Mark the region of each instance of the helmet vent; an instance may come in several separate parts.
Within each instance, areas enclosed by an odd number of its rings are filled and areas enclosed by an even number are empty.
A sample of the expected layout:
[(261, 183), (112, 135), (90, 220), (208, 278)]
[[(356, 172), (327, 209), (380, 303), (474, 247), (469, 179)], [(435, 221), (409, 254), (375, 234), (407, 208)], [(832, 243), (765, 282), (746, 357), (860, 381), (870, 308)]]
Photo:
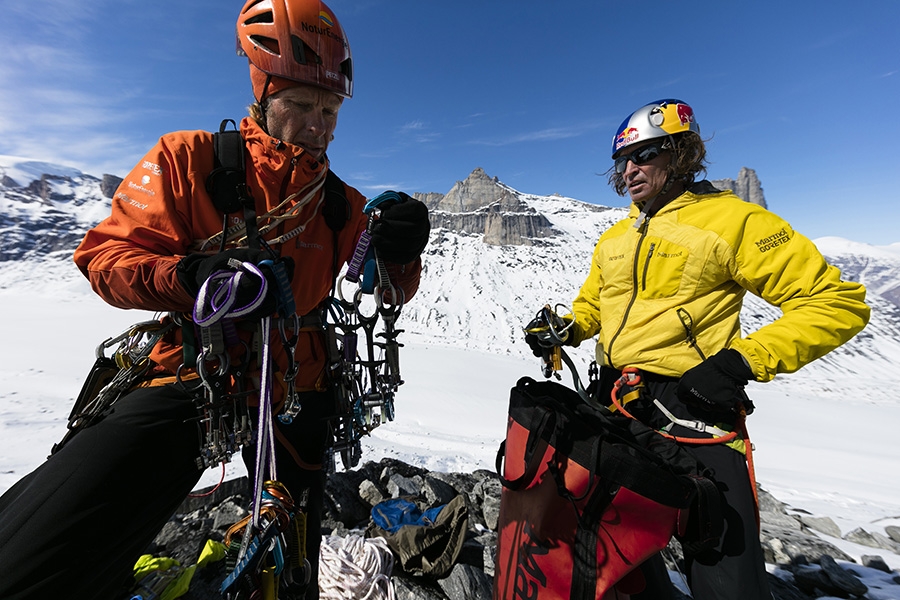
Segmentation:
[(279, 45), (277, 40), (264, 36), (252, 35), (248, 36), (255, 46), (264, 50), (276, 56), (281, 56)]
[(253, 16), (246, 19), (244, 24), (270, 24), (274, 23), (274, 17), (273, 13), (270, 9), (269, 11), (265, 11)]
[(314, 64), (322, 64), (322, 60), (317, 53), (300, 38), (292, 35), (291, 37), (294, 60), (299, 64), (303, 64), (304, 65), (310, 62)]

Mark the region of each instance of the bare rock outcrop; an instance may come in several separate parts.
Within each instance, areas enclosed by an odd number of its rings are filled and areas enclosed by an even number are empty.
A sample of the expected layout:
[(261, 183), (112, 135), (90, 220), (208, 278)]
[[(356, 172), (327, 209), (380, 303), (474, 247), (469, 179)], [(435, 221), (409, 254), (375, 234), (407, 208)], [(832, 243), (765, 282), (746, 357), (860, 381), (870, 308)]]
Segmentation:
[(533, 245), (541, 239), (555, 235), (552, 224), (546, 217), (527, 205), (515, 191), (505, 186), (495, 177), (491, 178), (479, 166), (465, 180), (457, 182), (446, 195), (431, 193), (414, 195), (429, 207), (432, 227), (446, 229), (459, 233), (484, 235), (484, 243), (491, 245)]
[(731, 189), (737, 196), (746, 201), (767, 208), (767, 206), (761, 185), (755, 170), (746, 167), (742, 167), (738, 175), (737, 179), (726, 179), (712, 180), (711, 183), (716, 187), (720, 189)]

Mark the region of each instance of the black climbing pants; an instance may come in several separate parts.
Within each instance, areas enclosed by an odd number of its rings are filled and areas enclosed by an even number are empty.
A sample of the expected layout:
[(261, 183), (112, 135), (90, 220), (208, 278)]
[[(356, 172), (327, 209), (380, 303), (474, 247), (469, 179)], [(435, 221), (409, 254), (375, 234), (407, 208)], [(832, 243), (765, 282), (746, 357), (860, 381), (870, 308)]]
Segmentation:
[[(0, 498), (0, 600), (52, 598), (120, 599), (133, 584), (133, 565), (203, 475), (196, 463), (200, 448), (196, 409), (190, 396), (172, 385), (134, 390), (118, 401), (107, 416), (81, 431), (39, 467), (19, 481)], [(305, 598), (318, 599), (317, 573), (324, 489), (323, 452), (329, 437), (328, 420), (333, 407), (328, 393), (302, 393), (302, 413), (288, 426), (275, 419), (277, 476), (296, 500), (308, 494), (307, 553), (314, 574)], [(244, 451), (252, 488), (254, 454), (252, 446)]]
[(7, 491), (0, 499), (0, 600), (51, 598), (120, 599), (133, 582), (132, 573), (134, 563), (195, 485), (201, 474), (195, 462), (199, 449), (195, 407), (187, 395), (173, 386), (139, 389), (123, 397), (103, 419), (75, 435), (64, 447)]

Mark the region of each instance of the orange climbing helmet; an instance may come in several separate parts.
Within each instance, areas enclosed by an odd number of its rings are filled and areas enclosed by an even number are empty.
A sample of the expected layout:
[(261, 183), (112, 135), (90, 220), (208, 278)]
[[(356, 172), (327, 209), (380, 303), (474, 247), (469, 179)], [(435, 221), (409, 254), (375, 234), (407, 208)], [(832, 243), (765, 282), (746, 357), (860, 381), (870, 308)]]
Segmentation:
[(352, 97), (352, 64), (350, 47), (345, 32), (331, 9), (322, 0), (246, 0), (237, 22), (237, 35), (241, 53), (248, 57), (257, 100), (261, 101), (274, 92), (270, 84), (276, 78), (318, 86), (347, 98)]

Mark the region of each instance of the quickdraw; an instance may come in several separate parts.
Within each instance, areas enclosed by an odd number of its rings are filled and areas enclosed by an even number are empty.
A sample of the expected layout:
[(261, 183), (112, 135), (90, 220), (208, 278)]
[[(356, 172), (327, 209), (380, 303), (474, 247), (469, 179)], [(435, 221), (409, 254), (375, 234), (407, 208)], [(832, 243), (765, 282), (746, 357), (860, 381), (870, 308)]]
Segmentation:
[[(68, 418), (67, 431), (61, 441), (52, 447), (51, 454), (56, 452), (66, 444), (77, 432), (91, 424), (102, 415), (126, 392), (133, 387), (150, 367), (149, 354), (158, 341), (176, 326), (176, 318), (159, 320), (150, 320), (133, 325), (120, 334), (103, 341), (96, 349), (96, 359)], [(106, 357), (106, 351), (117, 344), (118, 346), (111, 356)]]
[[(394, 394), (403, 382), (400, 375), (398, 335), (403, 331), (394, 327), (404, 302), (403, 290), (392, 285), (387, 269), (371, 244), (371, 230), (381, 204), (390, 200), (399, 201), (399, 194), (386, 192), (368, 202), (364, 210), (370, 216), (367, 228), (362, 232), (347, 270), (336, 282), (336, 298), (332, 298), (326, 314), (326, 330), (329, 347), (329, 371), (337, 396), (338, 414), (333, 421), (334, 441), (332, 456), (338, 453), (346, 470), (357, 466), (361, 457), (361, 439), (383, 423), (394, 419)], [(365, 311), (362, 297), (367, 294), (372, 296), (374, 306)], [(356, 284), (356, 290), (345, 292), (344, 285), (347, 281)], [(360, 353), (360, 330), (365, 352), (363, 357)], [(382, 332), (375, 332), (379, 319), (382, 324)]]
[(220, 593), (227, 598), (242, 598), (241, 592), (250, 592), (250, 597), (254, 597), (251, 591), (263, 589), (303, 590), (309, 584), (312, 571), (305, 552), (306, 502), (305, 496), (297, 504), (283, 485), (276, 481), (266, 481), (263, 485), (254, 512), (230, 527), (223, 540), (226, 548), (225, 564), (227, 575), (220, 587)]
[(548, 303), (539, 310), (534, 318), (523, 328), (525, 333), (535, 335), (544, 350), (541, 357), (542, 361), (542, 371), (545, 378), (553, 376), (558, 380), (562, 379), (558, 372), (562, 370), (564, 363), (568, 366), (572, 375), (574, 388), (585, 402), (595, 407), (601, 406), (591, 396), (582, 384), (576, 367), (571, 359), (561, 346), (567, 342), (570, 331), (574, 324), (574, 318), (567, 319), (557, 313), (560, 308), (566, 309), (565, 316), (572, 315), (572, 311), (559, 303), (552, 308)]

